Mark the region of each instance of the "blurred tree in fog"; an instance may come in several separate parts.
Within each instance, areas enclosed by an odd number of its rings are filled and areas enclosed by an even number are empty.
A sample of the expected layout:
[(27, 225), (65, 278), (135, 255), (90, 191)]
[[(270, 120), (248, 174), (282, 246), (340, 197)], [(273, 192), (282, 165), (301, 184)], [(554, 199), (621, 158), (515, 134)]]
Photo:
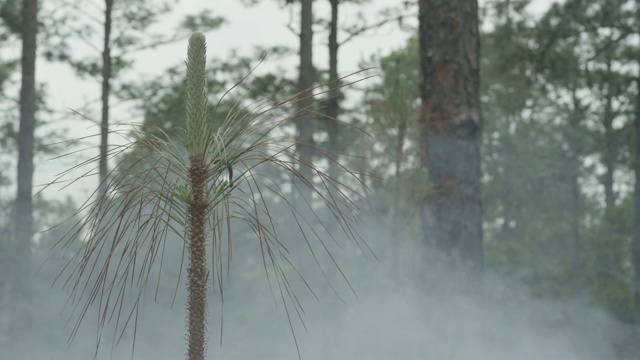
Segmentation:
[[(297, 105), (299, 113), (296, 118), (296, 125), (298, 137), (297, 150), (299, 154), (301, 163), (312, 162), (314, 154), (313, 148), (314, 144), (313, 136), (315, 128), (315, 124), (313, 90), (315, 82), (315, 68), (313, 62), (313, 0), (300, 0), (300, 26), (298, 35), (299, 37), (299, 52), (298, 93), (298, 98)], [(311, 179), (313, 178), (310, 167), (303, 167), (300, 170), (305, 178)], [(306, 199), (310, 199), (311, 194), (305, 191), (300, 194)], [(295, 185), (302, 189), (307, 188), (303, 183)]]
[[(371, 147), (369, 156), (374, 160), (369, 162), (365, 170), (370, 173), (376, 196), (371, 198), (372, 205), (381, 215), (387, 217), (390, 222), (388, 229), (390, 238), (394, 238), (404, 230), (411, 228), (410, 224), (419, 219), (420, 200), (428, 193), (429, 186), (426, 176), (426, 171), (419, 166), (419, 140), (417, 122), (419, 111), (420, 96), (419, 92), (420, 72), (418, 52), (418, 37), (412, 37), (404, 47), (396, 50), (385, 56), (369, 59), (365, 66), (379, 67), (381, 72), (381, 81), (377, 84), (367, 87), (362, 108), (366, 109), (365, 116), (355, 118), (356, 125), (365, 128), (376, 141), (376, 146)], [(382, 183), (373, 179), (388, 178), (388, 182)]]
[[(403, 19), (411, 15), (397, 12), (384, 12), (379, 20), (372, 22), (360, 14), (355, 22), (346, 26), (341, 26), (339, 17), (341, 6), (345, 4), (362, 6), (371, 0), (329, 0), (330, 8), (330, 17), (327, 25), (329, 30), (328, 35), (328, 75), (327, 82), (329, 87), (323, 121), (317, 125), (325, 128), (327, 135), (326, 151), (328, 157), (335, 158), (339, 157), (341, 153), (345, 151), (345, 145), (348, 141), (338, 130), (339, 117), (341, 113), (340, 102), (343, 98), (338, 88), (340, 84), (338, 68), (340, 48), (351, 41), (394, 22), (402, 24)], [(335, 162), (329, 161), (330, 168), (329, 173), (334, 179), (338, 177), (340, 170), (335, 166)], [(403, 11), (410, 7), (407, 3), (403, 5)], [(342, 37), (340, 32), (344, 33)]]
[[(508, 273), (516, 266), (519, 277), (543, 292), (547, 292), (561, 284), (564, 290), (578, 291), (581, 274), (579, 241), (582, 197), (578, 182), (580, 159), (590, 142), (586, 141), (583, 120), (584, 105), (576, 95), (576, 86), (581, 80), (575, 74), (573, 45), (569, 44), (553, 53), (563, 57), (563, 70), (556, 69), (565, 77), (543, 76), (539, 73), (548, 69), (541, 65), (540, 53), (535, 47), (537, 41), (545, 42), (555, 34), (551, 31), (544, 32), (540, 23), (536, 26), (526, 9), (528, 2), (505, 2), (486, 5), (484, 18), (494, 23), (492, 31), (484, 34), (482, 39), (483, 101), (486, 119), (483, 147), (485, 216), (487, 266)], [(534, 196), (543, 191), (545, 196)]]
[[(619, 0), (612, 2), (592, 2), (570, 1), (552, 6), (539, 23), (539, 73), (544, 76), (545, 90), (556, 96), (551, 99), (558, 106), (566, 106), (573, 111), (567, 117), (573, 131), (565, 135), (569, 153), (574, 159), (572, 168), (578, 169), (590, 162), (589, 172), (574, 176), (574, 183), (598, 184), (602, 190), (582, 206), (579, 217), (583, 219), (591, 213), (595, 219), (586, 231), (574, 241), (574, 278), (583, 283), (584, 290), (604, 304), (623, 319), (630, 320), (633, 306), (631, 242), (630, 182), (632, 163), (632, 117), (634, 98), (632, 85), (634, 76), (629, 65), (628, 51), (639, 46), (631, 41), (636, 15), (632, 2)], [(582, 219), (580, 225), (585, 225)]]
[[(634, 233), (633, 242), (634, 281), (634, 321), (637, 327), (640, 325), (640, 73), (638, 73), (635, 80), (636, 87), (635, 108), (635, 117), (634, 121), (635, 133), (634, 143), (635, 149), (633, 160), (634, 178), (634, 204), (633, 229)], [(634, 51), (630, 51), (630, 55), (635, 58), (638, 68), (640, 68), (640, 48)], [(636, 19), (640, 16), (640, 1), (635, 1)], [(637, 20), (635, 23), (635, 33), (640, 35), (640, 27), (639, 29)]]
[[(399, 7), (394, 5), (380, 13), (374, 21), (365, 17), (359, 11), (349, 22), (341, 24), (339, 14), (344, 5), (350, 5), (355, 8), (362, 7), (371, 0), (328, 0), (330, 7), (330, 14), (328, 19), (322, 19), (313, 8), (313, 2), (305, 0), (286, 0), (284, 6), (292, 6), (296, 3), (300, 3), (300, 25), (298, 29), (290, 28), (299, 38), (299, 57), (300, 63), (298, 75), (298, 91), (301, 92), (318, 82), (316, 78), (325, 74), (317, 72), (318, 67), (312, 63), (313, 43), (313, 35), (320, 32), (312, 26), (318, 23), (327, 28), (328, 64), (326, 71), (326, 77), (322, 78), (326, 86), (326, 94), (321, 93), (314, 96), (323, 99), (322, 103), (316, 111), (322, 111), (319, 120), (313, 112), (303, 113), (296, 125), (300, 141), (306, 144), (312, 144), (311, 148), (301, 146), (301, 156), (309, 158), (314, 156), (312, 148), (320, 148), (325, 158), (337, 160), (346, 149), (345, 144), (349, 142), (349, 138), (342, 132), (338, 131), (341, 112), (340, 101), (344, 99), (339, 89), (341, 84), (338, 68), (340, 47), (356, 39), (361, 36), (365, 36), (390, 24), (396, 23), (402, 27), (403, 22), (407, 17), (412, 16), (412, 3), (406, 1)], [(304, 96), (299, 103), (299, 108), (315, 107), (313, 97)], [(335, 162), (328, 160), (329, 172), (332, 178), (338, 178), (340, 171)], [(254, 5), (261, 0), (244, 0), (245, 5)], [(326, 137), (317, 135), (326, 133)]]
[[(36, 92), (33, 70), (36, 55), (32, 52), (37, 50), (41, 53), (51, 46), (48, 42), (54, 38), (59, 26), (59, 13), (54, 11), (47, 17), (38, 19), (38, 38), (40, 42), (36, 50), (34, 35), (35, 28), (34, 1), (25, 7), (22, 0), (0, 1), (0, 49), (4, 51), (0, 56), (0, 148), (3, 155), (0, 161), (4, 170), (0, 174), (0, 203), (3, 210), (0, 214), (0, 349), (20, 351), (17, 347), (22, 344), (16, 340), (26, 338), (25, 333), (32, 334), (35, 328), (30, 326), (33, 310), (30, 305), (34, 299), (32, 265), (38, 260), (31, 260), (33, 249), (33, 231), (39, 227), (36, 220), (31, 220), (31, 213), (40, 211), (42, 202), (31, 203), (31, 190), (34, 155), (49, 153), (58, 149), (54, 146), (47, 147), (44, 142), (54, 142), (61, 133), (60, 129), (48, 129), (36, 137), (33, 130), (46, 124), (42, 114), (51, 115), (51, 110), (46, 106), (45, 91), (41, 85)], [(19, 184), (17, 193), (18, 203), (14, 196), (15, 184)], [(19, 76), (20, 65), (27, 76)], [(18, 169), (16, 182), (9, 180), (16, 175), (16, 166)], [(21, 21), (28, 9), (27, 22)], [(24, 53), (8, 51), (22, 48)], [(9, 356), (7, 352), (0, 351), (0, 356)], [(39, 116), (35, 120), (35, 108)], [(22, 303), (21, 298), (27, 299)]]
[[(7, 337), (9, 307), (9, 302), (4, 300), (9, 294), (9, 286), (11, 282), (13, 252), (15, 248), (12, 225), (12, 213), (10, 202), (3, 190), (0, 194), (0, 206), (3, 210), (0, 214), (0, 345), (8, 344)], [(10, 110), (16, 107), (17, 99), (8, 100), (8, 88), (12, 85), (12, 77), (20, 64), (19, 59), (8, 59), (3, 56), (0, 60), (0, 114), (1, 128), (0, 146), (3, 153), (11, 147), (8, 143), (9, 134), (15, 134), (15, 129), (7, 125), (12, 123), (13, 117)], [(15, 36), (20, 33), (21, 5), (19, 1), (5, 1), (0, 4), (0, 43), (3, 47), (9, 44), (18, 47), (18, 41)], [(5, 170), (0, 175), (0, 189), (5, 190), (7, 185), (10, 184), (9, 177)], [(6, 159), (2, 159), (2, 167), (7, 168)]]
[(422, 167), (427, 169), (432, 186), (429, 195), (424, 199), (423, 214), (425, 226), (425, 240), (444, 250), (469, 276), (469, 285), (473, 287), (480, 283), (483, 265), (482, 224), (482, 209), (480, 189), (480, 149), (482, 118), (480, 110), (480, 74), (478, 0), (457, 0), (438, 2), (419, 0), (419, 34), (421, 77), (420, 87), (422, 104), (419, 120)]
[(20, 107), (20, 125), (18, 147), (17, 191), (14, 216), (15, 232), (15, 254), (13, 258), (13, 268), (11, 322), (12, 345), (14, 352), (14, 358), (31, 359), (32, 338), (33, 306), (31, 276), (31, 246), (33, 235), (33, 205), (32, 201), (35, 117), (36, 113), (36, 81), (35, 77), (37, 24), (38, 4), (37, 0), (24, 0), (22, 6), (22, 45)]

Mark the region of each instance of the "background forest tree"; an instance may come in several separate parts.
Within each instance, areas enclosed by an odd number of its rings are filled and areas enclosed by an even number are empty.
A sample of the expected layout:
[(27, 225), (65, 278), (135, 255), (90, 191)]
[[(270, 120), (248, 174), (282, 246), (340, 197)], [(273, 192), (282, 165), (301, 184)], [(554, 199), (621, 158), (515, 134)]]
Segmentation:
[[(557, 307), (545, 314), (554, 321), (585, 330), (594, 313), (603, 313), (621, 329), (637, 326), (640, 318), (640, 256), (638, 132), (640, 121), (637, 25), (640, 2), (629, 0), (567, 0), (540, 7), (533, 1), (500, 0), (479, 3), (481, 135), (482, 256), (473, 260), (484, 266), (485, 299), (499, 304), (512, 298), (519, 304), (580, 303), (569, 311)], [(348, 183), (367, 190), (366, 199), (357, 203), (365, 213), (362, 236), (380, 260), (360, 261), (368, 253), (354, 244), (346, 244), (336, 257), (361, 300), (349, 300), (349, 288), (323, 279), (337, 276), (300, 268), (311, 286), (322, 283), (310, 298), (319, 297), (324, 321), (332, 324), (318, 337), (340, 335), (330, 356), (349, 348), (349, 326), (339, 326), (357, 311), (358, 302), (387, 288), (407, 303), (423, 304), (427, 312), (433, 298), (454, 299), (452, 278), (428, 269), (444, 255), (426, 245), (425, 223), (433, 220), (424, 209), (440, 188), (429, 165), (424, 166), (425, 137), (421, 135), (421, 61), (418, 1), (398, 1), (373, 16), (365, 10), (377, 1), (269, 1), (287, 15), (294, 35), (249, 51), (221, 52), (211, 42), (207, 74), (209, 98), (222, 100), (209, 108), (223, 119), (235, 109), (250, 115), (253, 103), (274, 104), (312, 86), (319, 86), (311, 103), (314, 126), (301, 132), (300, 122), (283, 125), (282, 132), (301, 134), (303, 139), (337, 157), (359, 173), (363, 183)], [(67, 66), (98, 89), (101, 78), (111, 79), (111, 95), (104, 99), (79, 99), (69, 106), (91, 119), (99, 119), (107, 103), (109, 125), (118, 127), (122, 119), (143, 123), (174, 136), (184, 116), (183, 55), (176, 56), (173, 65), (152, 76), (136, 76), (138, 54), (185, 38), (191, 30), (217, 31), (240, 19), (222, 18), (215, 7), (200, 17), (179, 12), (186, 0), (159, 7), (145, 7), (141, 1), (112, 13), (115, 32), (111, 40), (112, 73), (102, 72), (104, 2), (94, 1), (92, 7), (78, 8), (72, 1), (39, 2), (46, 15), (39, 20), (37, 66)], [(22, 44), (22, 0), (0, 0), (0, 163), (0, 305), (0, 359), (13, 341), (11, 318), (24, 282), (30, 285), (33, 341), (63, 354), (67, 333), (58, 322), (65, 296), (50, 287), (52, 274), (63, 268), (68, 256), (48, 250), (66, 231), (61, 227), (40, 233), (71, 215), (84, 200), (76, 195), (66, 198), (44, 192), (33, 199), (33, 237), (21, 251), (18, 242), (14, 209), (18, 179), (15, 171), (21, 142), (19, 100), (21, 77), (20, 55), (13, 51)], [(313, 334), (314, 321), (288, 323), (270, 339), (251, 325), (255, 322), (286, 321), (273, 314), (271, 295), (260, 259), (249, 255), (253, 246), (246, 230), (234, 250), (235, 275), (225, 301), (214, 300), (211, 312), (225, 311), (223, 347), (213, 353), (247, 357), (239, 338), (250, 338), (255, 347), (295, 355), (288, 325), (301, 334), (304, 325)], [(56, 90), (48, 88), (42, 78), (36, 78), (37, 102), (34, 163), (39, 183), (49, 180), (37, 172), (48, 165), (45, 159), (70, 151), (59, 146), (43, 146), (70, 139), (56, 124), (73, 119), (75, 128), (90, 126), (90, 122), (52, 104)], [(374, 78), (340, 90), (321, 83), (349, 74), (347, 50), (361, 39), (399, 31), (407, 41), (379, 52), (362, 54), (360, 68), (376, 67)], [(630, 331), (611, 331), (606, 341), (618, 358), (638, 358), (640, 350)], [(174, 279), (179, 277), (181, 248), (172, 243), (165, 251), (165, 262), (175, 266), (161, 275)], [(155, 312), (170, 314), (173, 288), (161, 290)], [(157, 339), (137, 337), (137, 351), (151, 354)], [(295, 237), (284, 238), (293, 258), (305, 259)], [(164, 322), (151, 315), (141, 315), (141, 322), (157, 328)], [(70, 150), (86, 147), (98, 149), (98, 143), (87, 137)], [(373, 330), (386, 313), (378, 311), (379, 319), (359, 319)], [(339, 167), (328, 170), (338, 181), (350, 181)], [(331, 166), (318, 152), (307, 156), (320, 166)], [(311, 18), (301, 17), (303, 3), (313, 7)], [(335, 132), (333, 117), (351, 128)], [(415, 330), (404, 338), (425, 336), (434, 332)], [(93, 338), (77, 346), (91, 354)], [(413, 355), (435, 350), (417, 344)], [(302, 20), (314, 39), (303, 39)], [(319, 264), (330, 265), (334, 259), (319, 258)], [(580, 332), (575, 347), (589, 337)], [(104, 342), (116, 342), (117, 336), (106, 335)], [(527, 314), (524, 304), (512, 311)], [(301, 344), (315, 344), (312, 334)], [(98, 189), (95, 181), (85, 195)], [(10, 259), (32, 271), (20, 270)], [(276, 222), (287, 222), (287, 218), (274, 216)], [(302, 42), (307, 57), (301, 62)], [(156, 296), (149, 289), (148, 304)], [(283, 177), (280, 186), (290, 186)], [(246, 6), (247, 14), (257, 8)], [(119, 158), (129, 162), (128, 153)]]

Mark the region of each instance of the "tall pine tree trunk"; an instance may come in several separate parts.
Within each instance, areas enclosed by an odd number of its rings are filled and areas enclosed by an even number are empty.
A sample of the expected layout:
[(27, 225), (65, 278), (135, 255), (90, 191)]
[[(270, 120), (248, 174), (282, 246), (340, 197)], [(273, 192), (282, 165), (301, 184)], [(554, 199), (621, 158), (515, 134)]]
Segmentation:
[(582, 257), (582, 243), (580, 233), (581, 212), (580, 199), (580, 187), (579, 183), (580, 171), (580, 159), (575, 150), (571, 150), (569, 160), (570, 188), (570, 202), (571, 224), (572, 271), (572, 286), (574, 295), (581, 295), (583, 288), (583, 278), (581, 261)]
[[(338, 33), (338, 15), (340, 0), (329, 0), (331, 7), (331, 15), (328, 47), (329, 53), (329, 82), (332, 88), (338, 87), (338, 55), (339, 45), (337, 37)], [(331, 155), (335, 157), (342, 151), (338, 137), (338, 125), (337, 120), (339, 112), (339, 104), (338, 100), (339, 92), (338, 90), (329, 91), (326, 112), (328, 124), (327, 128), (328, 134), (328, 150)], [(329, 160), (329, 176), (337, 180), (339, 168), (335, 162)]]
[(584, 288), (584, 279), (582, 267), (583, 248), (580, 230), (580, 226), (582, 217), (581, 194), (580, 183), (579, 185), (581, 160), (579, 148), (582, 140), (578, 134), (579, 124), (585, 117), (585, 108), (581, 103), (577, 95), (576, 89), (572, 89), (573, 110), (570, 119), (570, 133), (568, 137), (570, 147), (568, 161), (570, 196), (571, 232), (572, 264), (572, 271), (573, 293), (577, 296), (581, 294)]
[(613, 188), (614, 184), (615, 158), (613, 123), (614, 116), (612, 108), (613, 95), (610, 88), (607, 93), (603, 118), (603, 123), (605, 131), (604, 136), (604, 158), (605, 172), (603, 181), (603, 185), (605, 194), (605, 203), (607, 211), (608, 210), (615, 205), (615, 196)]
[(432, 218), (425, 234), (426, 240), (436, 244), (469, 275), (470, 285), (479, 284), (483, 267), (481, 190), (480, 185), (480, 165), (481, 117), (479, 91), (479, 52), (478, 7), (477, 0), (419, 0), (419, 33), (422, 83), (421, 88), (422, 109), (420, 117), (421, 157), (422, 166), (427, 169), (433, 188), (430, 195), (425, 200), (425, 210)]
[(109, 122), (109, 99), (110, 93), (111, 63), (110, 45), (112, 14), (113, 4), (114, 0), (105, 0), (105, 17), (103, 43), (102, 64), (102, 85), (101, 83), (102, 99), (101, 126), (100, 131), (100, 147), (99, 170), (99, 194), (101, 199), (107, 190), (107, 179), (108, 171), (107, 162)]
[[(301, 6), (301, 25), (299, 37), (300, 43), (300, 48), (299, 50), (300, 62), (298, 86), (299, 96), (297, 101), (297, 105), (299, 113), (296, 119), (296, 124), (298, 135), (298, 142), (297, 149), (302, 163), (308, 163), (312, 161), (313, 153), (313, 144), (314, 122), (312, 89), (315, 79), (315, 71), (312, 60), (313, 56), (312, 47), (313, 49), (313, 19), (312, 0), (300, 0)], [(306, 166), (301, 166), (300, 172), (307, 179), (312, 180), (313, 174), (310, 168)], [(297, 183), (304, 197), (310, 199), (310, 191), (307, 185), (301, 183)]]
[(12, 342), (15, 352), (14, 359), (31, 359), (30, 343), (32, 328), (32, 316), (31, 261), (31, 247), (33, 228), (33, 206), (32, 197), (35, 115), (37, 102), (35, 82), (36, 45), (38, 0), (24, 0), (22, 11), (22, 74), (20, 98), (20, 120), (18, 154), (17, 185), (17, 194), (15, 210), (15, 228), (16, 254), (14, 258), (11, 320)]
[(634, 200), (634, 227), (633, 250), (634, 268), (635, 272), (634, 279), (635, 301), (635, 324), (637, 329), (640, 329), (640, 76), (636, 81), (638, 89), (636, 102), (635, 125), (635, 152), (634, 167), (635, 177)]

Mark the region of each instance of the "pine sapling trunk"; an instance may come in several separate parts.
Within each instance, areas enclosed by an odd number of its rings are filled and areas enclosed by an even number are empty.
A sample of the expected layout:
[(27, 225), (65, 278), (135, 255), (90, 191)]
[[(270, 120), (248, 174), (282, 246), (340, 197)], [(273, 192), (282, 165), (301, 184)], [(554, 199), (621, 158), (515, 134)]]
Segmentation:
[(188, 229), (189, 243), (189, 267), (187, 272), (188, 280), (188, 302), (187, 306), (188, 316), (188, 360), (200, 360), (205, 358), (206, 306), (207, 274), (205, 240), (205, 229), (207, 206), (205, 187), (206, 183), (206, 169), (202, 156), (191, 156), (189, 174), (192, 192), (191, 202), (188, 207), (189, 219)]
[(191, 195), (187, 201), (189, 262), (187, 273), (187, 282), (188, 298), (187, 307), (188, 317), (187, 321), (188, 355), (189, 360), (205, 360), (206, 337), (206, 309), (207, 271), (205, 241), (206, 234), (205, 227), (208, 210), (207, 185), (207, 166), (204, 155), (207, 144), (207, 133), (212, 130), (207, 125), (205, 68), (206, 58), (206, 41), (203, 33), (194, 33), (190, 38), (189, 43), (187, 65), (186, 124), (186, 134), (185, 145), (189, 155), (189, 180), (191, 191)]

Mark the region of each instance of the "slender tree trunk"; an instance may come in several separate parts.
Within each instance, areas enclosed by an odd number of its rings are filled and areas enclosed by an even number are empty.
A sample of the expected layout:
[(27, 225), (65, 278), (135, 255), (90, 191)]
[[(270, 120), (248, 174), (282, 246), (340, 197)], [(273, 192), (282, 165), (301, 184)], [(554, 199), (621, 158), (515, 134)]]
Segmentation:
[(572, 255), (573, 291), (575, 295), (579, 295), (582, 291), (583, 287), (583, 281), (581, 261), (582, 256), (582, 248), (580, 232), (580, 223), (581, 217), (580, 196), (579, 175), (580, 160), (574, 149), (569, 160), (571, 209), (571, 240)]
[(107, 154), (108, 150), (109, 116), (109, 103), (110, 89), (111, 69), (112, 65), (111, 61), (110, 44), (112, 15), (112, 11), (114, 0), (105, 0), (105, 15), (103, 44), (102, 63), (102, 82), (101, 86), (102, 94), (102, 108), (101, 117), (100, 140), (99, 175), (99, 191), (100, 199), (107, 192), (108, 158)]
[(613, 124), (612, 105), (612, 95), (609, 93), (606, 100), (604, 117), (603, 120), (603, 124), (605, 129), (604, 138), (604, 155), (605, 171), (603, 183), (605, 195), (605, 204), (607, 209), (609, 209), (615, 205), (615, 195), (613, 190), (615, 165), (615, 155), (613, 133), (612, 122)]
[[(635, 175), (634, 194), (634, 232), (632, 248), (634, 267), (634, 319), (636, 342), (640, 339), (640, 75), (636, 80), (636, 92), (635, 127), (635, 147), (634, 170)], [(636, 19), (640, 19), (640, 0), (636, 0)], [(635, 32), (640, 33), (640, 28), (637, 28)], [(640, 67), (640, 58), (636, 62)]]
[(398, 134), (396, 139), (395, 150), (395, 207), (395, 211), (398, 211), (402, 194), (402, 184), (403, 180), (402, 177), (401, 168), (404, 157), (404, 145), (406, 136), (407, 128), (407, 123), (405, 117), (400, 117), (397, 127)]
[[(406, 77), (403, 73), (394, 80), (393, 100), (390, 107), (389, 118), (396, 126), (397, 130), (397, 134), (395, 146), (395, 173), (394, 206), (393, 216), (398, 220), (400, 213), (400, 207), (402, 195), (402, 191), (403, 179), (401, 170), (404, 157), (404, 146), (407, 134), (410, 111), (409, 101), (404, 91), (405, 89)], [(402, 61), (396, 59), (394, 66), (398, 72), (402, 67)], [(395, 221), (396, 224), (402, 226), (400, 222)]]
[(31, 246), (33, 230), (32, 198), (35, 116), (37, 99), (35, 84), (36, 46), (38, 0), (24, 0), (22, 11), (22, 34), (23, 38), (22, 55), (22, 74), (20, 98), (20, 121), (18, 155), (17, 184), (17, 194), (15, 210), (15, 226), (16, 254), (14, 258), (14, 266), (12, 296), (11, 326), (13, 338), (12, 343), (15, 350), (14, 359), (31, 359), (30, 343), (32, 327), (31, 253)]
[(636, 329), (640, 329), (640, 76), (636, 81), (638, 89), (637, 92), (635, 120), (635, 151), (634, 168), (635, 176), (634, 199), (634, 227), (633, 250), (634, 268), (635, 272), (634, 279), (635, 301), (635, 313), (634, 311)]
[(433, 186), (431, 194), (425, 201), (425, 209), (434, 216), (425, 234), (426, 240), (435, 242), (456, 263), (469, 275), (470, 287), (480, 283), (483, 264), (482, 231), (482, 210), (480, 188), (480, 162), (481, 116), (479, 94), (479, 53), (478, 8), (477, 0), (419, 0), (419, 33), (422, 82), (421, 87), (422, 110), (420, 115), (421, 159), (422, 166), (427, 169)]
[[(513, 187), (514, 173), (513, 164), (515, 160), (513, 155), (516, 151), (509, 134), (505, 133), (503, 137), (504, 161), (502, 165), (503, 169), (502, 180), (503, 178), (502, 193), (502, 216), (504, 220), (501, 229), (502, 240), (506, 242), (515, 241), (515, 229), (513, 225), (517, 225), (517, 207), (514, 203), (513, 194)], [(515, 117), (508, 116), (507, 121), (512, 122)]]
[[(332, 88), (337, 87), (338, 73), (338, 55), (339, 45), (337, 36), (338, 34), (338, 15), (340, 0), (329, 0), (331, 7), (331, 15), (329, 37), (329, 80)], [(328, 134), (328, 151), (334, 154), (335, 160), (337, 161), (338, 154), (342, 151), (340, 144), (337, 122), (339, 111), (339, 104), (338, 100), (339, 90), (333, 90), (329, 92), (329, 98), (327, 104), (326, 112), (328, 124), (327, 128)], [(329, 163), (329, 173), (330, 177), (337, 179), (339, 173), (339, 169), (336, 163), (330, 160)]]
[(571, 132), (568, 138), (570, 149), (570, 153), (568, 161), (570, 180), (570, 202), (571, 224), (572, 271), (573, 292), (576, 296), (582, 293), (584, 286), (584, 279), (582, 271), (582, 241), (580, 231), (580, 225), (582, 216), (581, 203), (581, 196), (579, 180), (580, 176), (580, 155), (576, 145), (582, 140), (572, 133), (577, 131), (579, 122), (583, 119), (585, 110), (577, 96), (575, 89), (572, 90), (573, 106), (573, 115), (570, 119), (570, 128)]
[[(312, 60), (313, 36), (313, 32), (312, 25), (313, 21), (312, 0), (300, 0), (301, 6), (301, 24), (299, 40), (300, 40), (300, 62), (298, 88), (300, 94), (298, 98), (297, 105), (299, 113), (296, 120), (296, 124), (298, 135), (298, 152), (302, 162), (311, 164), (313, 153), (313, 141), (314, 125), (313, 102), (312, 89), (315, 79), (315, 71)], [(302, 166), (300, 170), (303, 176), (311, 181), (313, 177), (313, 172), (308, 166)], [(307, 185), (300, 183), (298, 184), (303, 195), (310, 200), (310, 191)]]

